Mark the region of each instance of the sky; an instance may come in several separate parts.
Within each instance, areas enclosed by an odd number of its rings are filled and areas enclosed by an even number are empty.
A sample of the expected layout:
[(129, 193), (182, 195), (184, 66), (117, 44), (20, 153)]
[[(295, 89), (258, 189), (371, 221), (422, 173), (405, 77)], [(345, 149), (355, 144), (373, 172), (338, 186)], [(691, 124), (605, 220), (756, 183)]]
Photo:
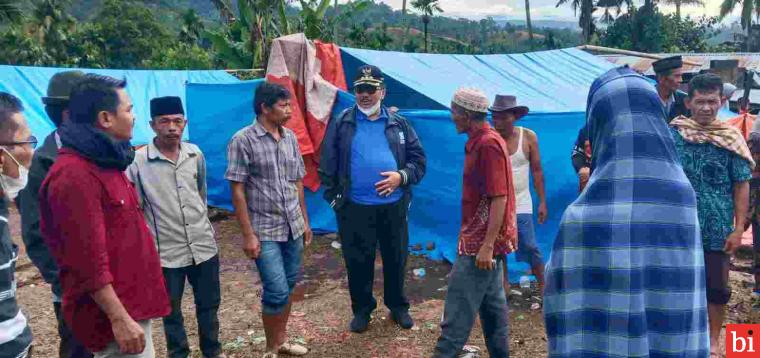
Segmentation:
[[(445, 16), (459, 17), (478, 18), (489, 16), (504, 16), (519, 18), (525, 18), (525, 0), (440, 0), (439, 2)], [(530, 0), (531, 19), (577, 20), (570, 5), (566, 4), (556, 8), (557, 0)], [(704, 0), (706, 6), (702, 7), (683, 6), (681, 10), (682, 15), (701, 16), (701, 15), (718, 16), (721, 0)], [(402, 5), (402, 0), (374, 0), (385, 3), (395, 9), (400, 9)], [(660, 4), (659, 9), (664, 12), (675, 12), (675, 7)], [(731, 16), (739, 16), (739, 6)], [(637, 4), (643, 3), (643, 0), (635, 0)], [(411, 0), (406, 1), (411, 4)], [(347, 2), (343, 0), (339, 2)]]

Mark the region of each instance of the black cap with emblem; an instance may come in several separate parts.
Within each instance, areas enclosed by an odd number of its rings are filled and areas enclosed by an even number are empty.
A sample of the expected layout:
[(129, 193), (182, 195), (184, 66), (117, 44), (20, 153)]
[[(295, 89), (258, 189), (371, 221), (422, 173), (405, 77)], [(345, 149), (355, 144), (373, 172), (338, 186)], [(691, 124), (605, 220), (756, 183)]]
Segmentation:
[(363, 84), (370, 85), (377, 87), (381, 87), (383, 84), (383, 74), (381, 70), (377, 67), (372, 65), (364, 65), (359, 67), (357, 75), (354, 84), (355, 87)]

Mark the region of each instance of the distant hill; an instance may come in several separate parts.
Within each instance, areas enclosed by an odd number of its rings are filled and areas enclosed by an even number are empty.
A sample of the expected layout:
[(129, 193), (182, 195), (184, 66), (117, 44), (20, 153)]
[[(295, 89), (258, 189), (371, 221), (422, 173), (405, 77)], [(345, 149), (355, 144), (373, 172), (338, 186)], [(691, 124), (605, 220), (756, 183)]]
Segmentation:
[[(534, 28), (564, 29), (580, 32), (580, 29), (577, 22), (573, 21), (542, 19), (535, 19), (530, 22)], [(509, 23), (513, 26), (527, 26), (526, 20), (522, 19), (511, 18), (504, 16), (496, 16), (491, 18), (499, 25), (504, 26)]]

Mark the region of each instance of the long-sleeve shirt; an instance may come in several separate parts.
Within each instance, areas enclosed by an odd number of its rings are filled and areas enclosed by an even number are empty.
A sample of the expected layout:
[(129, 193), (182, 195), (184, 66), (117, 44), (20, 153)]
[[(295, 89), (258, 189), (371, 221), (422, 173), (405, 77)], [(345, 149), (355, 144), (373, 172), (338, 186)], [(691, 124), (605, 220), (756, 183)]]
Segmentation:
[(212, 226), (208, 218), (206, 182), (206, 164), (202, 153), (198, 147), (189, 143), (181, 143), (179, 156), (176, 163), (162, 154), (152, 142), (136, 152), (135, 159), (125, 173), (135, 186), (147, 221), (156, 243), (161, 259), (161, 266), (167, 268), (179, 268), (202, 263), (216, 255), (218, 251)]
[(123, 173), (117, 169), (102, 168), (71, 149), (63, 148), (40, 189), (40, 228), (44, 238), (57, 262), (63, 295), (63, 308), (64, 318), (78, 340), (93, 352), (102, 351), (114, 338), (110, 321), (91, 295), (110, 283), (117, 296), (132, 319), (137, 321), (162, 317), (169, 313), (170, 308), (158, 254), (138, 201), (136, 191)]
[(12, 242), (8, 224), (8, 210), (6, 198), (0, 198), (0, 357), (19, 358), (26, 357), (32, 340), (32, 335), (26, 318), (20, 310), (17, 303), (16, 294), (15, 268), (18, 257), (18, 247)]

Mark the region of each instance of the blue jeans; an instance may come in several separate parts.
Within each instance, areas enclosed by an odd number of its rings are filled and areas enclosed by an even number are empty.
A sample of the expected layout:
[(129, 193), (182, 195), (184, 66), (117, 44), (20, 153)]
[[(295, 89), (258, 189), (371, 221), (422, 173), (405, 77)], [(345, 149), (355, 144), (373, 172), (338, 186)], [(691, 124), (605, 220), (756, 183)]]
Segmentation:
[(509, 356), (508, 333), (508, 312), (506, 298), (503, 287), (503, 273), (504, 257), (497, 258), (497, 266), (492, 270), (482, 270), (477, 268), (475, 256), (458, 256), (451, 271), (441, 327), (442, 331), (435, 348), (433, 358), (454, 358), (459, 354), (469, 337), (475, 318), (479, 313), (486, 344), (491, 358), (505, 358)]
[(533, 223), (533, 214), (517, 214), (516, 219), (518, 234), (518, 249), (516, 253), (516, 261), (527, 263), (532, 267), (539, 266), (543, 266), (543, 261), (539, 250), (537, 244), (535, 236), (535, 231)]
[(295, 239), (290, 239), (286, 242), (262, 241), (260, 255), (255, 261), (263, 285), (262, 306), (263, 314), (274, 315), (281, 313), (289, 301), (289, 297), (298, 281), (302, 264), (303, 242), (303, 235)]

